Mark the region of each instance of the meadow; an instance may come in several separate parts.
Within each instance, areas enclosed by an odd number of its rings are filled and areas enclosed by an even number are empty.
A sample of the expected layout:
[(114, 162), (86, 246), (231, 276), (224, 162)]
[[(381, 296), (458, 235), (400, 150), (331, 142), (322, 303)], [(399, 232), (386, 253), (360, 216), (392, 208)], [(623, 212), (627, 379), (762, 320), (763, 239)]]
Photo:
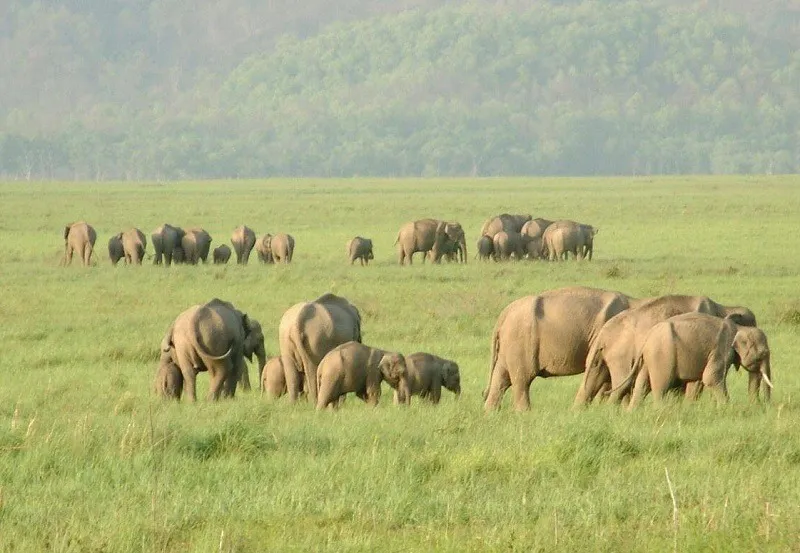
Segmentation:
[[(796, 246), (800, 197), (800, 177), (607, 178), (603, 179), (289, 180), (158, 183), (0, 183), (0, 552), (302, 551), (796, 551), (800, 545), (800, 403), (800, 258)], [(771, 405), (748, 403), (745, 374), (729, 371), (730, 403), (718, 407), (708, 393), (696, 404), (647, 402), (633, 413), (605, 403), (572, 409), (580, 376), (533, 381), (530, 413), (514, 413), (507, 393), (501, 411), (485, 415), (481, 394), (488, 376), (490, 334), (499, 312), (514, 299), (570, 284), (615, 289), (639, 298), (671, 293), (705, 294), (722, 303), (750, 306), (770, 340), (774, 388)], [(175, 316), (189, 306), (220, 296), (263, 323), (269, 356), (277, 353), (277, 324), (285, 308), (328, 291), (346, 296), (361, 310), (364, 343), (401, 352), (428, 351), (459, 362), (463, 393), (458, 401), (447, 391), (437, 408), (414, 400), (409, 408), (393, 407), (387, 385), (380, 406), (374, 409), (351, 397), (340, 411), (317, 413), (307, 404), (264, 400), (256, 390), (216, 404), (204, 400), (208, 375), (200, 374), (198, 403), (161, 401), (151, 390), (161, 337)], [(253, 254), (249, 266), (110, 266), (105, 245), (111, 235), (134, 225), (149, 233), (162, 222), (205, 228), (213, 237), (212, 247), (229, 242), (234, 227), (245, 223), (258, 233), (290, 232), (298, 242), (291, 266), (265, 266)], [(473, 256), (482, 221), (503, 211), (582, 221), (598, 226), (593, 262), (480, 263)], [(393, 244), (400, 225), (425, 216), (460, 221), (468, 234), (469, 263), (456, 264), (397, 266)], [(84, 219), (97, 229), (96, 267), (59, 267), (65, 223)], [(356, 234), (374, 239), (376, 260), (366, 268), (347, 264), (344, 243)]]

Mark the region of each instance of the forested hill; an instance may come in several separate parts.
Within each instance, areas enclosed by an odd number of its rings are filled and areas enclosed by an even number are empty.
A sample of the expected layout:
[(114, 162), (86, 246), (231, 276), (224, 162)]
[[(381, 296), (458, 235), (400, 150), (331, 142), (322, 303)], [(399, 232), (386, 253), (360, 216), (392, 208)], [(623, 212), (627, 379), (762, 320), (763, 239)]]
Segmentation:
[(800, 0), (751, 3), (746, 0), (670, 1), (523, 1), (367, 0), (66, 0), (10, 1), (0, 11), (0, 175), (10, 178), (126, 179), (272, 176), (600, 174), (799, 172), (800, 158)]

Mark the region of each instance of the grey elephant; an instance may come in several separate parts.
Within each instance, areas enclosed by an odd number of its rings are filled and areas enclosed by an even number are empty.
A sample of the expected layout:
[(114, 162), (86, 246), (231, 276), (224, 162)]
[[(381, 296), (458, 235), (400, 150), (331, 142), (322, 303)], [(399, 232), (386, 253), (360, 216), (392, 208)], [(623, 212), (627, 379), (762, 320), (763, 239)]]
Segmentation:
[(265, 394), (273, 398), (278, 398), (287, 393), (285, 374), (283, 364), (280, 355), (268, 358), (260, 373), (260, 387), (262, 395)]
[(521, 234), (528, 236), (532, 238), (542, 237), (547, 227), (551, 225), (553, 221), (548, 220), (541, 218), (536, 218), (525, 223), (520, 230)]
[(279, 346), (286, 380), (287, 392), (292, 401), (297, 399), (304, 387), (310, 402), (316, 405), (317, 395), (317, 367), (322, 358), (335, 347), (349, 341), (361, 342), (361, 317), (358, 309), (345, 298), (327, 292), (314, 301), (297, 303), (291, 307), (283, 314), (279, 326)]
[(686, 313), (668, 319), (653, 326), (624, 385), (636, 380), (629, 408), (633, 408), (641, 402), (651, 389), (655, 400), (660, 400), (669, 389), (687, 382), (698, 383), (713, 390), (720, 401), (728, 401), (726, 375), (730, 366), (743, 366), (749, 373), (749, 391), (751, 399), (757, 400), (760, 388), (763, 381), (766, 401), (770, 399), (771, 379), (770, 352), (766, 336), (761, 330), (755, 327), (739, 326), (730, 319), (724, 319), (701, 313)]
[[(440, 259), (444, 259), (450, 262), (465, 262), (465, 253), (461, 246), (460, 242), (452, 239), (448, 236), (446, 236), (441, 245), (439, 252), (442, 255)], [(426, 254), (429, 260), (434, 261), (433, 249)]]
[[(154, 264), (159, 265), (163, 262), (166, 266), (170, 266), (173, 261), (180, 262), (174, 259), (176, 248), (182, 248), (182, 242), (185, 232), (182, 228), (165, 223), (154, 230), (151, 234), (151, 239), (154, 251)], [(180, 255), (183, 256), (182, 250)]]
[(73, 254), (77, 252), (84, 266), (90, 265), (91, 258), (96, 240), (96, 233), (93, 227), (84, 221), (71, 223), (66, 225), (63, 233), (65, 245), (64, 250), (64, 254), (60, 264), (66, 266), (72, 263)]
[(250, 388), (245, 361), (245, 357), (259, 356), (259, 366), (263, 366), (266, 359), (263, 333), (259, 324), (237, 309), (230, 303), (215, 298), (206, 304), (193, 306), (181, 313), (167, 331), (161, 343), (161, 352), (169, 355), (173, 363), (179, 367), (183, 380), (183, 392), (189, 400), (196, 401), (196, 377), (198, 372), (208, 371), (210, 376), (209, 399), (217, 400), (221, 395), (233, 397), (238, 383), (241, 379), (246, 390)]
[(293, 236), (285, 233), (279, 233), (271, 237), (270, 250), (275, 263), (291, 263), (295, 247), (295, 240)]
[(492, 238), (486, 235), (482, 235), (478, 240), (476, 246), (477, 253), (476, 254), (477, 258), (481, 260), (488, 260), (493, 257), (494, 253), (494, 247)]
[(586, 227), (591, 228), (587, 225), (583, 225), (573, 221), (563, 220), (554, 222), (545, 229), (543, 236), (543, 244), (548, 253), (548, 257), (551, 261), (564, 260), (568, 259), (570, 252), (575, 259), (582, 259), (588, 250), (594, 249), (586, 244), (589, 236), (593, 238), (594, 234), (588, 232)]
[(628, 374), (651, 328), (659, 323), (677, 315), (694, 312), (707, 314), (721, 318), (730, 318), (739, 325), (756, 326), (756, 317), (750, 309), (740, 306), (724, 306), (705, 296), (679, 295), (666, 295), (658, 297), (643, 299), (630, 309), (618, 314), (606, 322), (594, 338), (587, 356), (583, 381), (575, 400), (576, 405), (584, 405), (590, 402), (599, 394), (614, 388), (615, 392), (611, 396), (612, 401), (619, 402), (627, 396), (631, 390), (621, 385)]
[(231, 249), (227, 245), (223, 244), (213, 249), (213, 264), (227, 264), (231, 256)]
[(462, 226), (456, 222), (450, 222), (433, 219), (423, 219), (404, 224), (399, 231), (395, 243), (398, 247), (398, 259), (402, 266), (407, 259), (409, 264), (413, 264), (413, 254), (417, 252), (423, 252), (423, 264), (428, 251), (430, 251), (434, 262), (439, 263), (446, 247), (448, 240), (459, 243), (464, 256), (462, 260), (466, 263), (467, 250), (465, 236)]
[(173, 360), (169, 350), (165, 352), (162, 350), (154, 382), (154, 390), (156, 394), (165, 399), (174, 399), (179, 400), (182, 394), (184, 379), (180, 369)]
[(526, 234), (522, 236), (525, 243), (525, 250), (527, 258), (532, 260), (545, 258), (545, 253), (543, 245), (543, 240), (541, 236), (537, 237), (529, 237), (525, 238)]
[(582, 256), (590, 261), (592, 260), (593, 252), (593, 242), (594, 238), (599, 231), (600, 230), (590, 225), (579, 223), (579, 226), (583, 236), (583, 245)]
[[(121, 244), (126, 264), (136, 264), (141, 265), (144, 258), (147, 242), (144, 234), (139, 228), (131, 228), (117, 235)], [(109, 242), (109, 253), (111, 250), (111, 245)]]
[(370, 239), (357, 236), (347, 242), (346, 249), (351, 266), (357, 260), (359, 260), (361, 265), (368, 265), (370, 260), (374, 259), (373, 248), (373, 241)]
[[(418, 352), (405, 356), (408, 384), (410, 395), (415, 395), (434, 404), (439, 404), (443, 387), (453, 392), (458, 398), (461, 393), (459, 365), (454, 361), (424, 352)], [(405, 398), (398, 389), (394, 391), (394, 403), (405, 402)]]
[(502, 311), (492, 332), (491, 345), (491, 360), (488, 384), (484, 394), (486, 410), (497, 409), (506, 390), (511, 386), (515, 410), (530, 409), (530, 385), (536, 377), (568, 376), (583, 373), (591, 340), (607, 320), (630, 307), (632, 299), (619, 292), (583, 287), (569, 287), (547, 291), (535, 296), (527, 296), (514, 301)]
[(486, 235), (492, 238), (498, 233), (502, 231), (519, 233), (525, 224), (532, 219), (531, 215), (516, 215), (504, 213), (486, 220), (481, 228), (480, 235)]
[(494, 259), (507, 261), (513, 256), (515, 260), (521, 260), (527, 252), (523, 235), (517, 232), (513, 232), (500, 231), (493, 236), (493, 243)]
[(212, 238), (208, 232), (201, 228), (194, 228), (187, 231), (181, 241), (181, 244), (185, 258), (185, 262), (194, 265), (201, 261), (206, 264)]
[(409, 404), (411, 395), (408, 382), (408, 374), (405, 359), (402, 354), (388, 351), (367, 346), (355, 341), (350, 341), (335, 348), (326, 354), (320, 362), (317, 373), (318, 396), (315, 407), (319, 410), (329, 407), (338, 408), (339, 399), (348, 393), (355, 393), (359, 398), (373, 406), (378, 404), (381, 394), (381, 382), (385, 381), (393, 388), (399, 392), (405, 404)]
[(237, 264), (247, 264), (249, 260), (249, 256), (256, 242), (256, 235), (254, 231), (243, 224), (235, 229), (231, 237), (231, 242), (236, 254)]
[(108, 248), (109, 258), (112, 264), (112, 265), (116, 266), (121, 259), (124, 259), (125, 255), (123, 246), (122, 241), (122, 234), (120, 233), (111, 237), (108, 242)]

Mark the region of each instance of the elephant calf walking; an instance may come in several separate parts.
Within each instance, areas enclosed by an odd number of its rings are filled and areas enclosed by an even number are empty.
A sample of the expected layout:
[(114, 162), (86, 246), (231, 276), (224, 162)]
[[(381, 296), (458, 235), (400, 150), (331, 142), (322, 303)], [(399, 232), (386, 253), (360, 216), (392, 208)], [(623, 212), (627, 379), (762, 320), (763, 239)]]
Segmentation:
[[(418, 352), (405, 357), (408, 376), (409, 393), (437, 405), (440, 401), (442, 387), (452, 391), (458, 398), (461, 394), (459, 365), (451, 360), (442, 358), (428, 353)], [(398, 404), (406, 400), (398, 389), (394, 391), (394, 403)]]

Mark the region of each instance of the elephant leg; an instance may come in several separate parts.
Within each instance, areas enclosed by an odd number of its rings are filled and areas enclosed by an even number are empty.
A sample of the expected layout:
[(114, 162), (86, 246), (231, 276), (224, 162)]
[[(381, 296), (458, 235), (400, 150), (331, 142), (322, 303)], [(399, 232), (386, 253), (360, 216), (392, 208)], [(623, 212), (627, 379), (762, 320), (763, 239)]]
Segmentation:
[(302, 385), (301, 384), (303, 375), (288, 363), (284, 362), (284, 373), (286, 384), (287, 393), (291, 401), (296, 401), (300, 394)]
[(169, 251), (165, 251), (164, 254), (165, 265), (169, 267), (172, 263), (172, 252), (171, 250)]
[(514, 407), (516, 411), (526, 411), (530, 410), (530, 387), (532, 382), (532, 378), (527, 380), (514, 382), (513, 379), (511, 385), (514, 402)]
[(635, 382), (633, 392), (628, 407), (629, 411), (633, 409), (645, 398), (649, 391), (650, 386), (650, 382), (648, 370), (643, 367), (638, 374)]
[(592, 402), (595, 397), (599, 394), (607, 381), (610, 381), (610, 376), (606, 368), (598, 369), (593, 368), (585, 372), (582, 381), (575, 398), (574, 403), (575, 407), (587, 405)]
[(492, 370), (491, 377), (485, 399), (484, 409), (487, 411), (497, 409), (505, 392), (511, 385), (511, 381), (506, 367), (498, 362)]
[(692, 402), (698, 400), (702, 392), (704, 387), (702, 381), (695, 381), (691, 382), (685, 382), (685, 399)]
[[(230, 378), (233, 371), (233, 367), (230, 359), (225, 359), (222, 366), (219, 365), (209, 368), (209, 372), (210, 382), (209, 386), (208, 399), (217, 401), (224, 392), (224, 396), (233, 395), (232, 391), (235, 391), (235, 386), (236, 382), (235, 378)], [(233, 380), (232, 390), (230, 381)]]
[(305, 379), (304, 381), (305, 387), (309, 400), (312, 404), (316, 404), (318, 395), (317, 384), (317, 365), (313, 365), (306, 368), (305, 373)]
[(189, 401), (196, 402), (196, 381), (197, 373), (192, 367), (187, 370), (180, 369), (183, 375), (183, 388), (184, 394)]
[(243, 390), (247, 391), (251, 391), (251, 385), (249, 377), (249, 371), (247, 365), (243, 361), (242, 366), (240, 373), (238, 377), (238, 381), (241, 385)]

